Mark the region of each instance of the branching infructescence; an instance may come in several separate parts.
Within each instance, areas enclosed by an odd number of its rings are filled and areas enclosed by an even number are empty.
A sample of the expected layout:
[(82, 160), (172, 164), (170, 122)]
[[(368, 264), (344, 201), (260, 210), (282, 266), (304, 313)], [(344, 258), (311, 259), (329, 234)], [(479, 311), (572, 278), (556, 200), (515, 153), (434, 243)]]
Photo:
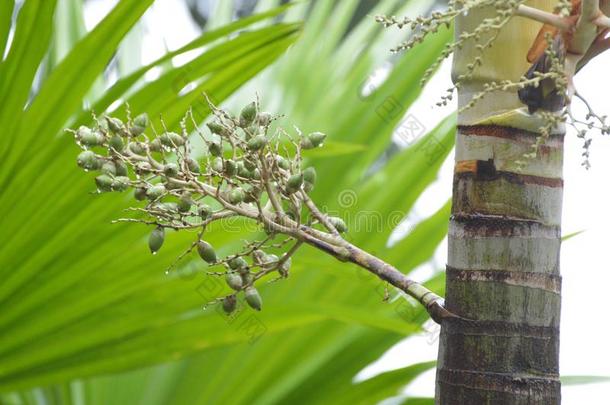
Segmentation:
[[(477, 54), (466, 67), (466, 72), (454, 78), (454, 84), (436, 105), (443, 106), (453, 99), (454, 93), (466, 81), (470, 79), (481, 65), (484, 51), (491, 47), (501, 30), (512, 18), (523, 17), (545, 24), (528, 57), (538, 55), (539, 60), (530, 60), (534, 66), (518, 81), (489, 82), (481, 92), (474, 94), (461, 110), (471, 108), (487, 95), (499, 90), (515, 90), (531, 114), (538, 116), (543, 123), (539, 131), (541, 135), (533, 145), (533, 152), (527, 154), (526, 158), (532, 158), (537, 155), (539, 148), (559, 125), (566, 123), (576, 129), (579, 137), (584, 139), (583, 165), (587, 167), (591, 138), (586, 135), (588, 130), (597, 129), (603, 134), (610, 134), (610, 127), (603, 116), (594, 113), (590, 105), (574, 89), (572, 77), (591, 59), (610, 48), (610, 19), (606, 16), (610, 11), (610, 0), (558, 0), (553, 14), (525, 5), (525, 0), (452, 0), (445, 11), (433, 13), (430, 17), (400, 18), (392, 16), (377, 16), (375, 20), (385, 26), (408, 27), (416, 33), (407, 41), (394, 48), (393, 52), (408, 50), (424, 40), (428, 34), (437, 32), (443, 26), (448, 27), (459, 15), (481, 8), (487, 9), (493, 15), (483, 19), (475, 29), (460, 33), (459, 37), (447, 45), (435, 63), (425, 74), (422, 83), (426, 83), (441, 62), (469, 42), (474, 43)], [(569, 108), (574, 95), (583, 101), (589, 111), (584, 119), (575, 118)], [(551, 92), (553, 99), (540, 100)]]
[[(236, 117), (208, 102), (214, 118), (202, 132), (189, 112), (181, 124), (181, 133), (168, 132), (165, 128), (158, 136), (144, 113), (124, 123), (118, 119), (104, 116), (91, 128), (84, 126), (73, 132), (78, 143), (84, 149), (76, 160), (82, 169), (99, 172), (95, 180), (99, 192), (121, 192), (132, 188), (134, 197), (141, 205), (130, 210), (139, 216), (120, 219), (116, 222), (137, 222), (153, 227), (149, 239), (149, 247), (153, 254), (163, 246), (166, 230), (194, 230), (198, 236), (178, 260), (194, 249), (213, 270), (208, 271), (209, 275), (225, 277), (226, 283), (235, 292), (218, 300), (228, 314), (236, 310), (237, 294), (243, 294), (248, 305), (257, 310), (262, 308), (262, 300), (255, 283), (269, 276), (279, 280), (288, 276), (292, 256), (304, 243), (342, 260), (353, 263), (364, 268), (422, 303), (436, 322), (453, 315), (443, 308), (441, 298), (388, 264), (348, 242), (342, 235), (348, 228), (342, 218), (329, 216), (316, 206), (308, 194), (315, 186), (316, 172), (313, 167), (304, 167), (302, 151), (323, 146), (326, 135), (319, 132), (292, 135), (280, 128), (272, 131), (269, 124), (276, 118), (259, 110), (258, 103), (250, 103)], [(220, 258), (213, 246), (206, 241), (206, 226), (230, 217), (240, 217), (258, 225), (265, 235), (259, 240), (248, 241), (240, 252)], [(189, 135), (193, 130), (205, 144), (202, 161), (196, 161)]]

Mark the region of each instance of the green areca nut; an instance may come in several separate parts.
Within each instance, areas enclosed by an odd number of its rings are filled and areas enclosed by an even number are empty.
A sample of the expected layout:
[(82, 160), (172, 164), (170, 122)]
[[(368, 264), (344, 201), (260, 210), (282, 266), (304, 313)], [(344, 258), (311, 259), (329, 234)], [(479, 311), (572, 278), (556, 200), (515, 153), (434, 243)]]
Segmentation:
[(149, 199), (152, 200), (156, 200), (160, 198), (165, 194), (166, 190), (165, 186), (161, 184), (158, 184), (153, 186), (148, 189), (146, 194)]
[(326, 134), (319, 132), (313, 132), (307, 136), (308, 138), (311, 142), (314, 147), (317, 147), (322, 145), (325, 140), (327, 136)]
[(303, 173), (302, 173), (291, 175), (287, 182), (286, 189), (286, 191), (290, 194), (294, 193), (300, 189), (302, 185), (304, 180), (304, 176)]
[(125, 176), (118, 176), (113, 179), (111, 186), (112, 190), (121, 192), (126, 190), (130, 187), (131, 183), (129, 178)]
[(234, 176), (237, 172), (237, 165), (235, 161), (228, 159), (230, 160), (225, 160), (224, 170), (227, 175), (230, 176)]
[(103, 174), (96, 177), (95, 180), (96, 185), (99, 191), (106, 192), (112, 191), (113, 178), (107, 174)]
[(257, 135), (252, 138), (247, 142), (247, 146), (249, 150), (253, 151), (257, 151), (261, 149), (266, 145), (267, 141), (266, 137), (263, 135)]
[(182, 212), (183, 213), (189, 212), (192, 206), (193, 202), (192, 198), (191, 198), (190, 194), (186, 193), (180, 197), (180, 198), (178, 202), (178, 211)]
[(146, 199), (147, 195), (147, 191), (146, 188), (141, 187), (137, 187), (134, 191), (134, 197), (137, 201), (141, 201)]
[(130, 134), (133, 136), (137, 136), (143, 133), (146, 129), (149, 124), (149, 119), (148, 114), (144, 113), (139, 115), (133, 120), (133, 125), (130, 129)]
[(106, 117), (106, 119), (108, 126), (109, 130), (115, 134), (122, 134), (124, 131), (124, 125), (122, 121), (120, 119), (111, 117)]
[(286, 170), (290, 170), (291, 166), (289, 161), (281, 156), (277, 156), (276, 159), (277, 164), (280, 169)]
[(200, 166), (198, 161), (190, 157), (185, 160), (186, 165), (190, 171), (194, 173), (199, 174), (201, 170), (200, 171)]
[(208, 148), (211, 155), (214, 156), (218, 157), (222, 156), (223, 152), (223, 148), (221, 143), (217, 141), (213, 141), (209, 143)]
[(163, 172), (166, 176), (170, 177), (174, 177), (178, 175), (179, 172), (179, 168), (177, 164), (173, 163), (167, 163), (163, 168)]
[(262, 310), (262, 299), (259, 293), (256, 289), (256, 288), (250, 286), (245, 289), (245, 298), (248, 305), (252, 308), (258, 311)]
[(224, 134), (226, 130), (225, 129), (221, 124), (214, 122), (209, 122), (211, 123), (207, 123), (206, 125), (210, 130), (213, 134), (222, 135)]
[(241, 113), (240, 114), (240, 126), (242, 127), (246, 127), (253, 123), (256, 118), (257, 114), (257, 107), (255, 102), (252, 102), (242, 109)]
[(223, 298), (222, 302), (222, 306), (225, 313), (230, 314), (234, 312), (237, 306), (237, 300), (235, 296), (231, 295), (224, 298)]
[(248, 264), (246, 260), (241, 257), (235, 257), (228, 262), (229, 267), (234, 270), (238, 270), (240, 269), (247, 268)]
[(237, 291), (241, 290), (243, 286), (243, 281), (240, 275), (232, 272), (228, 272), (225, 276), (226, 283), (227, 283), (229, 287)]
[(149, 236), (148, 242), (150, 251), (154, 254), (159, 251), (162, 246), (164, 242), (165, 236), (165, 231), (163, 227), (158, 227), (153, 230)]
[(232, 204), (238, 204), (244, 201), (245, 197), (245, 193), (243, 189), (239, 187), (237, 187), (229, 192), (227, 196), (228, 201)]
[(185, 141), (185, 139), (180, 135), (176, 133), (172, 132), (168, 132), (168, 133), (163, 134), (158, 138), (163, 145), (170, 148), (177, 147), (184, 145)]
[(223, 159), (220, 157), (216, 157), (216, 158), (212, 160), (211, 165), (213, 171), (220, 173), (223, 171), (224, 167)]
[(216, 253), (212, 245), (207, 242), (203, 241), (199, 241), (197, 245), (197, 249), (199, 254), (202, 259), (208, 263), (214, 263), (218, 260), (217, 259)]
[(203, 204), (199, 205), (197, 210), (200, 217), (205, 220), (206, 219), (212, 214), (212, 210), (211, 207), (206, 204)]
[(113, 135), (110, 139), (108, 145), (109, 143), (109, 147), (115, 151), (120, 152), (124, 149), (124, 143), (122, 138), (118, 135)]

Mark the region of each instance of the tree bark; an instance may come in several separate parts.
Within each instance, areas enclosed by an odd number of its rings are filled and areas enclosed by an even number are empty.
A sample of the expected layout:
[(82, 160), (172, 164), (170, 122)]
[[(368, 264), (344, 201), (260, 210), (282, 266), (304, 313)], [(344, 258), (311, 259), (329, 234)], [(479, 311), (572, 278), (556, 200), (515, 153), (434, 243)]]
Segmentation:
[[(563, 129), (551, 136), (533, 160), (524, 158), (537, 138), (541, 123), (535, 116), (529, 115), (514, 91), (499, 91), (489, 95), (474, 107), (459, 114), (453, 194), (453, 204), (449, 230), (449, 247), (446, 288), (446, 309), (466, 319), (448, 319), (442, 322), (437, 372), (436, 403), (440, 405), (522, 405), (560, 405), (559, 355), (560, 289), (559, 259), (561, 236)], [(471, 79), (463, 83), (458, 94), (460, 106), (465, 105), (489, 80), (517, 80), (529, 69), (526, 54), (541, 25), (525, 19), (514, 18), (497, 38), (494, 47), (484, 53), (483, 65)], [(477, 51), (467, 45), (455, 55), (453, 71), (454, 77), (465, 72)], [(460, 17), (456, 24), (457, 36), (463, 30), (471, 31), (491, 10), (482, 10)], [(530, 5), (551, 11), (555, 1), (531, 1)]]

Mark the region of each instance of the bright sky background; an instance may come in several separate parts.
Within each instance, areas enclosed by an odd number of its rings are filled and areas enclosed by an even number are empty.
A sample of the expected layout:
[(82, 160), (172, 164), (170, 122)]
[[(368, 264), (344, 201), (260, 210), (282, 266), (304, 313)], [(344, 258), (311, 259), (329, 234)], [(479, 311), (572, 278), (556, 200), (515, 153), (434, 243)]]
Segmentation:
[[(563, 234), (584, 230), (584, 233), (566, 242), (562, 248), (563, 301), (561, 333), (561, 375), (591, 375), (610, 376), (610, 328), (606, 311), (610, 282), (610, 206), (610, 137), (596, 134), (591, 149), (591, 170), (581, 168), (581, 143), (571, 131), (566, 137), (564, 174), (565, 186), (563, 221)], [(197, 31), (181, 2), (173, 0), (157, 0), (153, 7), (145, 16), (144, 40), (142, 52), (142, 63), (149, 62), (163, 54), (166, 46), (171, 50), (196, 37)], [(406, 340), (392, 349), (379, 361), (361, 373), (361, 378), (378, 372), (436, 358), (438, 348), (433, 329), (431, 333)], [(588, 65), (575, 79), (578, 92), (587, 98), (599, 115), (610, 114), (608, 69), (610, 62), (610, 51)], [(432, 128), (451, 110), (433, 107), (439, 97), (450, 86), (449, 63), (444, 65), (409, 112), (415, 116), (428, 128)], [(451, 156), (442, 169), (438, 181), (423, 195), (410, 219), (422, 218), (436, 211), (451, 194), (453, 157)], [(610, 384), (563, 387), (563, 405), (606, 405), (610, 396)], [(87, 28), (94, 26), (117, 0), (96, 0), (88, 3), (86, 14)], [(434, 396), (434, 372), (424, 375), (408, 387), (407, 391), (413, 395)], [(425, 279), (434, 268), (442, 267), (446, 261), (446, 242), (437, 251), (434, 265), (425, 265), (414, 273), (414, 279)], [(572, 110), (579, 116), (585, 116), (584, 107), (577, 100)]]

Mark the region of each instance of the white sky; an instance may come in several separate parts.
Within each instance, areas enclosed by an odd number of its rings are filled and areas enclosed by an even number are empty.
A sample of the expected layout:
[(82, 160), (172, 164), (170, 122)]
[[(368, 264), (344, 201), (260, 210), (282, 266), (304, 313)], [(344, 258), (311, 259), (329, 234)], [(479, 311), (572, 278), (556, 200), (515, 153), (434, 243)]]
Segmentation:
[[(610, 236), (610, 137), (596, 134), (591, 150), (592, 168), (587, 171), (581, 167), (581, 142), (570, 132), (566, 138), (564, 211), (563, 216), (564, 234), (582, 230), (587, 231), (563, 244), (562, 251), (563, 298), (561, 334), (561, 375), (595, 375), (610, 376), (610, 351), (606, 345), (610, 342), (610, 328), (605, 310), (607, 289), (610, 284)], [(148, 27), (155, 27), (145, 32), (142, 54), (142, 63), (150, 62), (164, 53), (166, 47), (174, 49), (197, 36), (197, 31), (187, 15), (182, 3), (174, 0), (157, 0), (145, 18)], [(381, 360), (365, 370), (362, 376), (369, 376), (378, 372), (436, 358), (437, 344), (433, 330), (429, 334), (404, 341), (388, 352)], [(578, 91), (587, 98), (600, 115), (610, 114), (608, 68), (610, 64), (610, 52), (595, 60), (576, 77)], [(445, 64), (410, 111), (428, 128), (432, 128), (451, 110), (433, 107), (441, 94), (450, 86), (449, 65)], [(439, 179), (416, 204), (416, 217), (424, 217), (434, 212), (450, 195), (451, 191), (452, 155), (441, 170)], [(607, 404), (610, 396), (610, 384), (563, 387), (563, 405), (598, 405)], [(117, 0), (96, 0), (88, 3), (86, 11), (87, 28), (94, 26)], [(407, 392), (414, 395), (434, 396), (434, 374), (430, 371), (408, 387)], [(434, 265), (423, 266), (414, 273), (414, 278), (422, 279), (446, 260), (446, 242), (439, 249)], [(577, 100), (572, 110), (579, 115), (584, 116), (584, 110)]]

